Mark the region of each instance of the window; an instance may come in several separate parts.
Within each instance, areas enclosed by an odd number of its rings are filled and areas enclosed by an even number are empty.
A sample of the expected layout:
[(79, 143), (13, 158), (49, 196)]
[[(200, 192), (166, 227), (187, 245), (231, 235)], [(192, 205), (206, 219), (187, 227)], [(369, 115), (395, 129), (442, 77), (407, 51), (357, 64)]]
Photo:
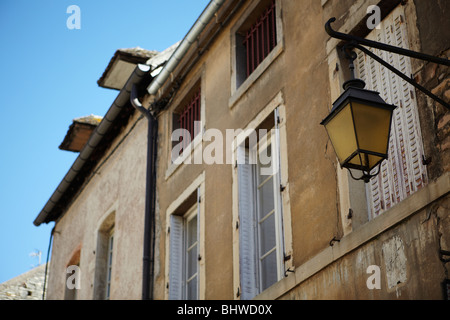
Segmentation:
[(180, 107), (173, 112), (173, 123), (172, 127), (175, 134), (172, 140), (172, 146), (176, 153), (174, 156), (180, 156), (188, 147), (200, 131), (201, 125), (201, 91), (200, 86), (197, 85), (187, 99), (182, 102)]
[[(266, 289), (279, 280), (284, 276), (284, 248), (283, 219), (281, 189), (279, 147), (278, 110), (276, 109), (257, 129), (254, 136), (250, 136), (237, 149), (238, 200), (239, 228), (239, 264), (241, 299), (250, 299)], [(256, 142), (257, 135), (259, 135), (258, 141)]]
[(247, 125), (243, 130), (238, 130), (233, 140), (232, 147), (234, 160), (232, 189), (233, 195), (233, 275), (234, 297), (243, 300), (251, 299), (288, 275), (287, 270), (291, 271), (295, 269), (293, 262), (292, 230), (290, 208), (287, 152), (286, 113), (282, 92), (279, 92)]
[(256, 20), (250, 28), (244, 32), (241, 32), (241, 37), (238, 38), (242, 40), (242, 44), (245, 49), (246, 58), (245, 62), (246, 66), (246, 78), (250, 75), (269, 54), (275, 47), (277, 43), (276, 21), (275, 0), (272, 0), (263, 12)]
[(200, 267), (201, 256), (200, 239), (200, 212), (201, 208), (200, 201), (200, 187), (183, 199), (174, 211), (168, 216), (169, 224), (169, 228), (168, 232), (169, 236), (168, 285), (168, 298), (171, 300), (195, 300), (200, 299), (200, 276), (201, 272)]
[[(366, 82), (366, 88), (379, 92), (383, 99), (387, 102), (398, 106), (394, 112), (389, 147), (389, 158), (382, 163), (380, 174), (372, 179), (367, 186), (368, 207), (370, 214), (370, 218), (374, 218), (424, 186), (427, 182), (426, 168), (422, 163), (423, 148), (417, 110), (417, 104), (412, 86), (361, 52), (358, 52), (358, 57), (355, 63), (359, 77)], [(379, 29), (375, 29), (366, 37), (369, 39), (400, 47), (407, 48), (408, 44), (403, 8), (400, 6), (382, 21)], [(412, 74), (410, 61), (408, 57), (394, 54), (372, 48), (373, 52), (405, 74)]]
[(80, 273), (79, 269), (80, 265), (81, 249), (81, 245), (79, 245), (74, 251), (69, 261), (66, 266), (66, 274), (64, 296), (64, 300), (77, 300), (80, 288), (81, 288), (80, 283)]
[(65, 270), (68, 271), (66, 270), (70, 271), (66, 273), (65, 290), (64, 300), (77, 300), (78, 298), (78, 293), (79, 289), (77, 286), (76, 282), (79, 281), (79, 277), (80, 276), (75, 273), (78, 272), (80, 265), (78, 261), (76, 264), (72, 264)]
[(170, 240), (171, 245), (170, 248), (171, 255), (170, 264), (170, 280), (169, 295), (170, 299), (194, 300), (198, 299), (198, 231), (197, 206), (193, 206), (184, 217), (172, 215), (171, 220), (170, 231), (171, 235)]
[(264, 71), (275, 59), (282, 51), (283, 46), (280, 2), (277, 0), (263, 0), (251, 2), (247, 10), (232, 29), (232, 66), (233, 70), (232, 85), (232, 96), (236, 93), (236, 97), (231, 99), (230, 104), (232, 105), (235, 101)]
[(188, 164), (192, 163), (194, 159), (193, 155), (201, 151), (202, 145), (202, 137), (205, 130), (205, 122), (206, 118), (205, 113), (205, 96), (201, 93), (206, 87), (205, 78), (205, 67), (203, 66), (193, 77), (186, 86), (183, 86), (175, 96), (173, 101), (169, 104), (171, 105), (166, 119), (171, 133), (168, 137), (168, 145), (171, 146), (170, 150), (166, 150), (168, 155), (167, 169), (164, 177), (167, 179), (183, 164)]
[(112, 264), (113, 250), (114, 235), (113, 230), (111, 230), (109, 235), (108, 242), (107, 258), (106, 275), (106, 288), (105, 299), (109, 300), (110, 296), (111, 286)]
[(94, 299), (101, 300), (110, 299), (111, 295), (111, 291), (113, 267), (113, 256), (116, 239), (115, 234), (115, 211), (108, 214), (105, 218), (101, 219), (101, 223), (98, 228), (97, 239), (97, 246), (95, 252), (95, 263), (94, 286)]

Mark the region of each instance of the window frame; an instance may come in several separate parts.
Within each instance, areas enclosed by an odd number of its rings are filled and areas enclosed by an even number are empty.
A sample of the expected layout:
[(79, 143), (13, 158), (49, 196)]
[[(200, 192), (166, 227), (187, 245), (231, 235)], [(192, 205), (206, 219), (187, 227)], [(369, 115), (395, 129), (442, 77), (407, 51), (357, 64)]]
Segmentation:
[[(201, 86), (198, 84), (191, 89), (183, 101), (172, 113), (172, 132), (178, 129), (183, 129), (189, 132), (189, 141), (188, 145), (183, 139), (183, 144), (181, 154), (176, 158), (184, 158), (184, 150), (190, 150), (192, 146), (191, 145), (195, 139), (200, 133), (202, 119), (201, 118), (201, 104), (202, 90)], [(190, 114), (190, 110), (194, 110), (194, 119), (189, 118)], [(180, 141), (172, 141), (172, 148), (176, 145), (180, 144)], [(185, 117), (185, 122), (181, 119)], [(198, 122), (200, 122), (200, 127), (198, 126)], [(200, 120), (196, 120), (197, 116)], [(182, 138), (184, 139), (184, 135)]]
[(266, 58), (275, 47), (278, 42), (276, 26), (276, 0), (270, 0), (256, 18), (257, 19), (243, 30), (237, 32), (240, 36), (236, 35), (236, 47), (241, 47), (244, 51), (246, 59), (244, 60), (245, 64), (244, 70), (236, 71), (245, 78), (242, 82), (252, 74), (263, 60)]
[[(171, 222), (174, 217), (179, 220), (183, 219), (183, 224), (186, 217), (190, 218), (196, 215), (197, 219), (197, 253), (198, 257), (197, 266), (197, 300), (205, 300), (205, 242), (205, 224), (204, 220), (205, 204), (204, 198), (205, 190), (204, 181), (206, 173), (202, 172), (169, 206), (166, 211), (166, 246), (165, 269), (165, 280), (166, 286), (164, 295), (166, 300), (173, 299), (183, 299), (186, 297), (185, 286), (183, 286), (177, 294), (179, 298), (175, 298), (171, 297), (170, 286), (171, 264), (170, 266), (171, 248)], [(195, 194), (196, 202), (187, 209), (183, 209), (187, 203)], [(182, 270), (185, 270), (186, 259), (183, 257), (181, 262)], [(185, 239), (182, 240), (183, 244), (186, 243)], [(184, 251), (184, 244), (181, 250)], [(184, 232), (183, 237), (186, 236)]]
[(64, 300), (78, 300), (81, 288), (74, 287), (73, 289), (69, 289), (67, 285), (68, 278), (75, 274), (71, 275), (67, 273), (67, 268), (70, 266), (75, 266), (79, 268), (80, 268), (82, 246), (80, 243), (74, 250), (71, 255), (71, 257), (68, 262), (65, 266), (64, 292)]
[[(338, 166), (336, 168), (340, 215), (342, 224), (343, 236), (350, 234), (373, 220), (370, 210), (368, 187), (364, 182), (352, 179), (347, 169), (343, 169)], [(326, 44), (330, 86), (330, 104), (341, 95), (342, 86), (351, 75), (347, 70), (348, 61), (341, 52), (338, 39), (330, 38)], [(414, 49), (415, 43), (411, 41), (415, 29), (410, 26), (414, 25), (415, 11), (414, 6), (404, 6), (398, 4), (393, 7), (386, 10), (383, 18), (382, 23), (397, 10), (402, 10), (403, 22), (406, 27), (406, 36), (404, 40), (406, 45)], [(354, 5), (350, 8), (355, 9), (354, 18), (348, 19), (344, 23), (337, 31), (346, 33), (350, 30), (355, 30), (356, 26), (367, 18), (365, 8)], [(418, 138), (423, 145), (424, 131)], [(356, 34), (363, 38), (368, 36), (370, 32), (364, 34)], [(415, 66), (414, 61), (411, 61), (411, 70), (414, 70)], [(418, 122), (420, 127), (421, 119), (419, 115)], [(400, 203), (408, 199), (408, 197), (399, 202)], [(339, 73), (338, 71), (337, 66), (339, 66)]]
[[(267, 280), (262, 273), (264, 267), (262, 262), (275, 251), (276, 257), (276, 271), (277, 278), (274, 283), (280, 281), (284, 276), (284, 251), (283, 222), (282, 197), (280, 189), (281, 182), (279, 169), (274, 173), (270, 175), (262, 175), (266, 178), (260, 180), (261, 176), (260, 172), (262, 168), (259, 155), (264, 151), (267, 156), (267, 150), (271, 148), (271, 166), (279, 167), (279, 144), (277, 140), (277, 136), (272, 136), (272, 131), (268, 131), (266, 135), (259, 140), (255, 146), (249, 149), (245, 147), (251, 154), (258, 154), (256, 164), (251, 164), (252, 168), (252, 186), (251, 184), (253, 198), (251, 199), (254, 204), (253, 218), (255, 221), (255, 233), (254, 237), (256, 254), (258, 287), (259, 293), (271, 286), (264, 285)], [(273, 216), (274, 225), (271, 231), (275, 233), (275, 245), (269, 250), (263, 252), (263, 240), (267, 235), (263, 235), (263, 229), (262, 224), (269, 219)], [(261, 206), (261, 187), (270, 181), (273, 200), (273, 208), (267, 213), (263, 212)], [(277, 109), (274, 109), (273, 117), (277, 117)], [(245, 148), (240, 145), (239, 148)]]
[[(393, 112), (391, 135), (389, 144), (389, 158), (381, 163), (380, 174), (370, 180), (366, 187), (368, 217), (369, 221), (375, 218), (422, 188), (428, 183), (427, 168), (422, 164), (421, 157), (424, 153), (423, 138), (418, 111), (418, 105), (414, 87), (394, 74), (360, 51), (357, 51), (358, 55), (355, 65), (356, 74), (361, 78), (366, 78), (366, 88), (370, 90), (379, 91), (385, 101), (398, 106)], [(379, 29), (375, 29), (366, 36), (367, 39), (382, 42), (394, 41), (391, 45), (409, 48), (407, 29), (404, 24), (405, 18), (405, 13), (402, 6), (397, 6), (380, 22)], [(404, 74), (412, 74), (412, 67), (411, 58), (378, 50), (373, 50), (375, 54), (380, 55), (382, 59), (394, 65)], [(364, 74), (360, 75), (360, 67), (363, 66)], [(380, 39), (385, 37), (389, 39)]]
[(108, 267), (111, 263), (111, 280), (113, 270), (112, 266), (114, 263), (114, 253), (111, 261), (109, 256), (111, 235), (114, 235), (114, 246), (117, 250), (116, 214), (118, 206), (116, 201), (99, 220), (98, 224), (95, 230), (97, 235), (95, 255), (94, 287), (93, 290), (93, 298), (97, 300), (102, 300), (109, 299), (111, 295), (108, 296), (107, 292), (108, 280)]
[[(196, 296), (194, 300), (198, 299), (198, 273), (199, 269), (198, 256), (199, 239), (198, 230), (198, 203), (197, 203), (189, 209), (183, 217), (183, 234), (184, 232), (183, 241), (183, 251), (184, 259), (183, 264), (184, 268), (183, 273), (183, 284), (184, 286), (183, 299), (193, 300), (189, 295), (189, 283), (196, 278), (197, 285), (196, 286)], [(197, 257), (194, 257), (196, 262), (196, 269), (195, 274), (188, 278), (189, 262), (188, 256), (190, 251), (195, 244), (196, 247)], [(195, 217), (196, 221), (196, 238), (195, 243), (190, 246), (188, 241), (189, 235), (189, 224)]]
[[(206, 70), (204, 64), (198, 73), (188, 82), (189, 84), (180, 90), (174, 99), (166, 114), (166, 122), (169, 134), (167, 136), (167, 146), (169, 146), (167, 153), (167, 168), (165, 174), (165, 180), (168, 180), (176, 170), (186, 162), (189, 161), (193, 163), (195, 158), (194, 154), (200, 151), (204, 134), (206, 130), (206, 111), (205, 104), (206, 106), (205, 90), (206, 86), (205, 75)], [(188, 99), (194, 95), (197, 89), (200, 89), (200, 125), (198, 129), (198, 133), (184, 149), (184, 150), (176, 159), (172, 159), (172, 152), (174, 145), (180, 142), (172, 142), (172, 134), (175, 129), (174, 122), (174, 113), (180, 109)]]
[(109, 300), (111, 296), (111, 290), (112, 268), (113, 261), (114, 241), (114, 226), (112, 226), (107, 235), (107, 252), (106, 250), (107, 256), (106, 267), (105, 278), (106, 276), (105, 283), (105, 300)]
[(252, 15), (255, 10), (260, 9), (260, 1), (252, 1), (231, 29), (231, 96), (229, 99), (229, 108), (233, 108), (236, 103), (252, 86), (284, 50), (284, 43), (281, 1), (279, 0), (275, 0), (276, 28), (276, 34), (277, 44), (265, 58), (248, 77), (241, 81), (241, 75), (238, 71), (240, 68), (239, 60), (244, 58), (237, 44), (239, 40), (239, 33), (243, 25), (248, 22), (248, 18), (256, 20)]
[[(232, 174), (233, 180), (232, 184), (233, 200), (232, 208), (233, 216), (233, 275), (234, 297), (236, 300), (250, 298), (243, 296), (243, 289), (241, 283), (241, 272), (240, 268), (241, 260), (241, 224), (239, 210), (239, 183), (238, 164), (237, 160), (242, 149), (242, 145), (250, 135), (252, 131), (257, 130), (269, 116), (273, 116), (276, 108), (278, 112), (278, 119), (273, 120), (278, 124), (277, 137), (278, 149), (278, 155), (279, 167), (278, 172), (279, 178), (281, 214), (277, 228), (282, 239), (283, 246), (282, 250), (278, 250), (279, 256), (277, 263), (284, 265), (284, 268), (278, 268), (279, 273), (277, 282), (288, 275), (287, 270), (294, 271), (294, 262), (292, 240), (292, 231), (289, 192), (287, 149), (286, 122), (286, 118), (284, 102), (282, 93), (280, 91), (247, 126), (243, 131), (243, 134), (235, 137), (232, 144), (233, 156)], [(265, 291), (259, 289), (254, 294), (255, 297)]]

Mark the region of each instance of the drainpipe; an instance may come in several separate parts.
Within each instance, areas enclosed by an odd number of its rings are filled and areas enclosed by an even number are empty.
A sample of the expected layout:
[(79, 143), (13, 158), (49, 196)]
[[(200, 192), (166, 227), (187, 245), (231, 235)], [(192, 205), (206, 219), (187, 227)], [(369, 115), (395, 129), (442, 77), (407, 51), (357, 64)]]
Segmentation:
[(138, 90), (135, 84), (133, 85), (130, 97), (130, 101), (133, 107), (144, 115), (148, 119), (147, 150), (146, 197), (145, 202), (144, 242), (143, 245), (143, 268), (142, 291), (142, 300), (153, 300), (154, 259), (155, 243), (155, 225), (156, 183), (156, 165), (157, 143), (157, 130), (158, 123), (150, 111), (143, 107), (138, 98)]
[(47, 254), (46, 263), (44, 275), (44, 280), (43, 289), (42, 300), (45, 300), (46, 292), (46, 287), (48, 275), (48, 271), (49, 263), (50, 252), (53, 236), (55, 231), (55, 227), (53, 227), (51, 231)]
[[(138, 98), (138, 90), (135, 84), (131, 92), (130, 99), (132, 106), (144, 115), (148, 120), (147, 170), (146, 191), (145, 220), (144, 233), (142, 299), (145, 300), (153, 300), (153, 295), (155, 238), (156, 172), (157, 134), (157, 127), (158, 123), (151, 111), (142, 106)], [(170, 76), (188, 50), (189, 50), (196, 39), (220, 8), (225, 0), (212, 0), (195, 23), (167, 62), (162, 70), (150, 84), (147, 89), (148, 93), (153, 97)]]

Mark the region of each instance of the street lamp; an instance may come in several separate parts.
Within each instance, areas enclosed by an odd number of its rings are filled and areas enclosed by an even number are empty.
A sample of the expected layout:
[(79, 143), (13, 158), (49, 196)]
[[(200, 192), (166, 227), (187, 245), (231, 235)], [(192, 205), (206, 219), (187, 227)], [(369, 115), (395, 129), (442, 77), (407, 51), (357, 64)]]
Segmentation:
[(341, 168), (356, 169), (363, 172), (363, 176), (356, 179), (361, 179), (368, 182), (372, 176), (371, 172), (375, 167), (380, 165), (382, 161), (388, 157), (388, 152), (391, 122), (393, 110), (397, 107), (386, 103), (377, 92), (364, 89), (365, 84), (362, 80), (356, 79), (352, 79), (344, 84), (344, 93), (333, 103), (333, 107), (330, 113), (321, 123), (326, 129), (339, 161)]
[[(373, 168), (380, 166), (383, 160), (388, 158), (388, 152), (392, 115), (396, 106), (385, 103), (377, 92), (364, 89), (365, 85), (364, 81), (354, 78), (354, 67), (353, 62), (356, 58), (356, 53), (351, 50), (357, 48), (433, 99), (449, 109), (449, 104), (438, 97), (409, 77), (405, 75), (361, 45), (367, 46), (431, 62), (449, 66), (450, 62), (448, 59), (439, 58), (400, 48), (334, 31), (331, 27), (331, 23), (335, 21), (334, 17), (325, 24), (325, 30), (331, 37), (346, 41), (343, 47), (345, 53), (350, 62), (351, 79), (344, 84), (344, 92), (333, 104), (331, 112), (321, 123), (325, 127), (334, 149), (341, 167), (349, 169), (351, 176), (356, 180), (362, 180), (366, 183), (380, 172), (379, 167), (377, 173), (372, 173)], [(354, 177), (350, 169), (356, 169), (362, 171), (362, 176), (358, 178)]]

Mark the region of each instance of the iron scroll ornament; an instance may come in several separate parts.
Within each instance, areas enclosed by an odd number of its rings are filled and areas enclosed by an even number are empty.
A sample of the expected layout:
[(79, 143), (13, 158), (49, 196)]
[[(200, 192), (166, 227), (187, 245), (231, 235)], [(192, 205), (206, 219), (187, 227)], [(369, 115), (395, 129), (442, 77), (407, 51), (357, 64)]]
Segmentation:
[(450, 110), (450, 104), (444, 101), (422, 86), (410, 77), (409, 77), (364, 47), (365, 46), (402, 55), (417, 59), (439, 64), (441, 65), (450, 66), (450, 61), (449, 59), (437, 57), (414, 51), (398, 47), (393, 46), (379, 42), (335, 31), (331, 26), (331, 23), (335, 22), (337, 19), (333, 17), (326, 22), (325, 27), (327, 34), (334, 38), (348, 42), (345, 45), (347, 49), (352, 47), (360, 50), (391, 71), (437, 102), (444, 106), (448, 110)]

